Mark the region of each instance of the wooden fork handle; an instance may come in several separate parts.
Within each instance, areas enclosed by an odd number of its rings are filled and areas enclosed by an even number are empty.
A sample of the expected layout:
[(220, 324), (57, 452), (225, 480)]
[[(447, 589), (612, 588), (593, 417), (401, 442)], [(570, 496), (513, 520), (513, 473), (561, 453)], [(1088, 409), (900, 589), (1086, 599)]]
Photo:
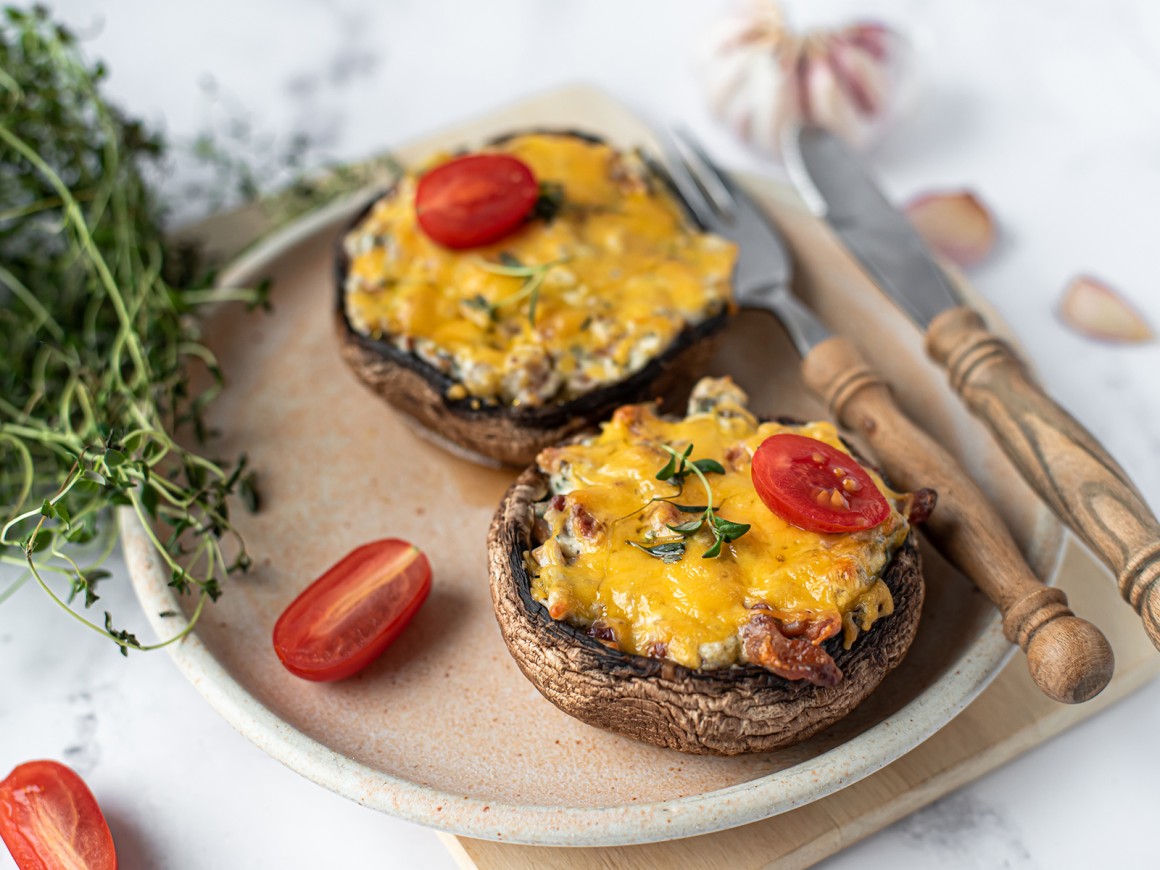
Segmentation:
[(929, 355), (947, 369), (952, 387), (962, 396), (971, 412), (983, 420), (1027, 481), (1056, 514), (1112, 569), (1122, 595), (1140, 616), (1152, 643), (1160, 649), (1160, 524), (1124, 471), (1084, 427), (1043, 392), (1007, 343), (991, 334), (978, 312), (962, 307), (943, 312), (931, 324), (926, 335)]
[(1072, 613), (1062, 590), (1046, 586), (1031, 572), (1004, 523), (954, 459), (898, 409), (887, 384), (870, 368), (850, 341), (834, 336), (815, 346), (801, 363), (805, 383), (826, 402), (837, 420), (864, 437), (894, 485), (913, 491), (926, 485), (937, 490), (939, 499), (924, 529), (940, 551), (982, 590), (1001, 611), (1005, 636), (1025, 651), (1032, 678), (1050, 698), (1069, 703), (1085, 701), (1099, 693), (1111, 678), (1115, 658), (1101, 630)]

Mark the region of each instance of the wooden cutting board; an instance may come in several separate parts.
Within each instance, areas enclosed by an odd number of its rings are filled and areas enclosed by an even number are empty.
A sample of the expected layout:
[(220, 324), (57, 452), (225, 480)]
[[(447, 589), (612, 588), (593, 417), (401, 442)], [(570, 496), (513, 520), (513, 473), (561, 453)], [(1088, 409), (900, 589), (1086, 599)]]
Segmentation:
[(1110, 576), (1075, 540), (1069, 540), (1058, 580), (1076, 611), (1097, 624), (1111, 640), (1116, 655), (1116, 676), (1097, 699), (1074, 707), (1049, 701), (1032, 683), (1022, 656), (1015, 656), (990, 686), (968, 708), (926, 742), (882, 770), (826, 798), (781, 815), (743, 827), (689, 839), (629, 847), (572, 849), (513, 845), (441, 834), (444, 843), (463, 867), (484, 870), (566, 870), (596, 867), (634, 868), (689, 867), (746, 870), (750, 868), (807, 868), (1005, 763), (1116, 702), (1160, 673), (1160, 657), (1147, 639), (1134, 612), (1121, 599)]

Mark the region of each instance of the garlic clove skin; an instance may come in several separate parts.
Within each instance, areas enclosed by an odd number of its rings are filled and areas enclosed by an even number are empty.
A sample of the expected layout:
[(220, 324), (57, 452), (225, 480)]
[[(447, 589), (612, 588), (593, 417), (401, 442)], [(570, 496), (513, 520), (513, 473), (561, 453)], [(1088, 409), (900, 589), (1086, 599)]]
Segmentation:
[(802, 84), (798, 91), (800, 116), (803, 121), (821, 126), (838, 133), (847, 143), (856, 148), (863, 148), (872, 140), (877, 128), (877, 117), (863, 108), (863, 101), (868, 108), (871, 101), (868, 95), (871, 86), (859, 77), (855, 69), (857, 62), (843, 45), (836, 45), (836, 39), (828, 37), (809, 41), (799, 68)]
[(1114, 344), (1135, 344), (1155, 341), (1156, 334), (1140, 313), (1108, 285), (1090, 276), (1077, 276), (1069, 284), (1064, 293), (1059, 310), (1059, 316), (1063, 323), (1082, 335)]
[(993, 250), (997, 236), (995, 222), (986, 206), (971, 191), (962, 191), (928, 193), (916, 197), (904, 208), (908, 218), (927, 244), (940, 255), (961, 267), (967, 268), (981, 262)]
[(903, 35), (881, 23), (859, 22), (837, 30), (817, 30), (801, 36), (788, 29), (779, 5), (773, 0), (757, 0), (741, 12), (726, 17), (713, 26), (702, 43), (699, 58), (711, 110), (749, 144), (768, 153), (779, 153), (782, 129), (788, 122), (807, 121), (826, 127), (857, 148), (871, 144), (899, 112), (909, 106), (913, 93), (913, 51)]
[(786, 29), (779, 5), (773, 0), (756, 0), (747, 11), (723, 19), (710, 28), (702, 45), (699, 58), (711, 110), (729, 126), (739, 138), (765, 151), (777, 151), (781, 128), (795, 112), (794, 102), (782, 100), (782, 94), (791, 87), (800, 41)]

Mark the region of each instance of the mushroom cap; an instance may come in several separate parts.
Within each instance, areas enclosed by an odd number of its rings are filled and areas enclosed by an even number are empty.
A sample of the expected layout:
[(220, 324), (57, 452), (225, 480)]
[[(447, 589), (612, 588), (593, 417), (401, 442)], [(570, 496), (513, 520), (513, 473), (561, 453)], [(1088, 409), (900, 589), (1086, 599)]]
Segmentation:
[[(341, 235), (335, 253), (336, 325), (342, 357), (366, 386), (420, 426), (420, 432), (442, 446), (473, 459), (520, 466), (533, 462), (539, 451), (610, 416), (618, 406), (669, 394), (701, 375), (718, 347), (720, 333), (730, 316), (727, 308), (696, 325), (686, 326), (662, 353), (652, 358), (644, 367), (616, 382), (588, 392), (571, 400), (537, 407), (513, 406), (473, 398), (449, 399), (446, 393), (457, 381), (416, 356), (384, 340), (357, 332), (350, 323), (345, 306), (345, 285), (351, 263), (341, 240), (363, 220), (377, 202), (396, 193), (391, 187), (359, 214)], [(600, 142), (600, 138), (576, 131), (529, 130), (525, 133), (549, 133)], [(497, 144), (524, 133), (511, 133), (493, 140), (488, 144)]]
[(507, 492), (493, 520), (488, 539), (490, 586), (495, 611), (507, 648), (526, 677), (558, 708), (586, 723), (664, 747), (697, 754), (732, 755), (775, 750), (806, 739), (846, 715), (877, 687), (887, 673), (901, 662), (916, 633), (924, 595), (919, 555), (912, 531), (882, 575), (894, 598), (894, 613), (881, 618), (846, 651), (837, 640), (827, 647), (845, 677), (834, 687), (819, 687), (804, 681), (789, 681), (755, 665), (695, 671), (667, 660), (649, 658), (610, 649), (570, 624), (552, 619), (543, 605), (532, 597), (524, 554), (532, 549), (533, 504), (549, 494), (546, 478), (534, 465), (523, 472)]

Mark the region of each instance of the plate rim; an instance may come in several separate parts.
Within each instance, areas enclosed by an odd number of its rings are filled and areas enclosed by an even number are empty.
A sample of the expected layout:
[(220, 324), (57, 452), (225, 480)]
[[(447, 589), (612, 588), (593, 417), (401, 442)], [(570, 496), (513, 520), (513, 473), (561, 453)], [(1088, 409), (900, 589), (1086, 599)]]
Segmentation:
[[(454, 794), (361, 764), (294, 728), (245, 689), (218, 660), (195, 631), (166, 649), (185, 677), (236, 730), (276, 760), (309, 779), (360, 804), (439, 831), (481, 839), (544, 846), (617, 846), (658, 842), (711, 833), (765, 819), (817, 800), (882, 769), (933, 735), (981, 693), (1016, 651), (1004, 636), (998, 611), (955, 669), (938, 680), (939, 693), (929, 687), (884, 720), (848, 740), (792, 767), (721, 789), (653, 802), (590, 806), (556, 806), (495, 801)], [(122, 508), (119, 515), (124, 556), (134, 590), (154, 630), (167, 634), (188, 624), (142, 524), (132, 509)], [(222, 280), (246, 284), (287, 252), (345, 221), (361, 207), (367, 194), (361, 191), (301, 217), (245, 250), (222, 274)], [(576, 94), (628, 113), (615, 98), (593, 87), (573, 86), (548, 92), (505, 108)], [(1065, 547), (1061, 534), (1046, 583), (1054, 583)], [(834, 751), (853, 748), (858, 764)], [(177, 610), (178, 616), (161, 619), (158, 613)], [(907, 728), (890, 727), (905, 720)], [(819, 792), (819, 780), (830, 786)]]

